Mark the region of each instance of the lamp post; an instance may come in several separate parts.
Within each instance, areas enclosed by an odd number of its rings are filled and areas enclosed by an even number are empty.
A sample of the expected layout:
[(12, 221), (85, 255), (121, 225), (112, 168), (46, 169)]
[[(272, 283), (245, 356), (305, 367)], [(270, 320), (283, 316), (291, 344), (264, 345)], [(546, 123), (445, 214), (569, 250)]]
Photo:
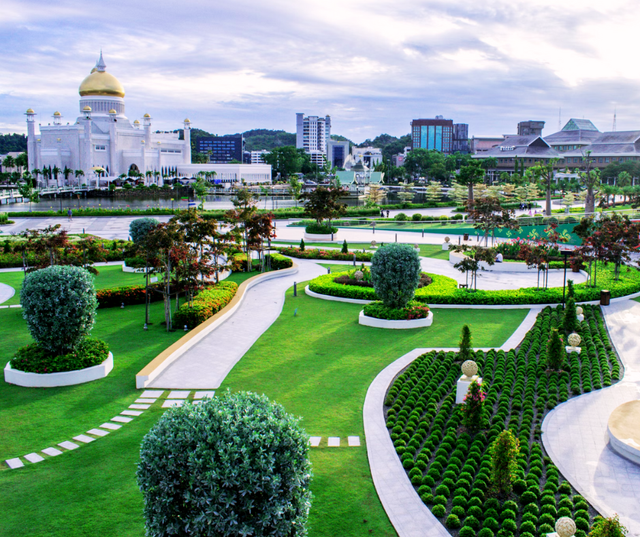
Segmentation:
[(563, 249), (561, 252), (564, 258), (564, 268), (563, 289), (563, 301), (562, 303), (563, 307), (563, 311), (565, 308), (565, 301), (566, 285), (567, 263), (567, 259), (570, 254), (571, 254), (571, 250)]

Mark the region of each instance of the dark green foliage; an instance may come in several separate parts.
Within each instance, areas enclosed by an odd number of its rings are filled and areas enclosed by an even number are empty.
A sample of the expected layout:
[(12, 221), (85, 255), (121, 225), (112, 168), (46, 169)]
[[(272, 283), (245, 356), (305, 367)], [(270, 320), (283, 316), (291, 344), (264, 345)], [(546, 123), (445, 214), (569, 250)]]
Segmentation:
[(300, 251), (305, 251), (305, 243), (303, 238), (301, 238), (299, 247)]
[(459, 517), (453, 514), (450, 514), (447, 518), (445, 522), (446, 527), (450, 529), (456, 529), (460, 527), (460, 521)]
[(507, 495), (511, 493), (513, 481), (515, 481), (517, 464), (517, 458), (519, 451), (519, 442), (509, 430), (501, 432), (493, 445), (491, 453), (492, 465), (492, 484), (500, 494)]
[(467, 521), (465, 519), (465, 526), (462, 527), (459, 532), (459, 537), (475, 537), (476, 535), (476, 528), (473, 527), (469, 525), (467, 525)]
[(341, 250), (341, 253), (346, 254), (348, 253), (348, 245), (346, 239), (343, 242)]
[(593, 528), (588, 537), (624, 537), (628, 532), (626, 528), (620, 523), (618, 515), (617, 514), (609, 518), (597, 517), (594, 522)]
[(458, 359), (463, 362), (474, 358), (474, 352), (472, 346), (472, 338), (471, 331), (468, 325), (465, 324), (462, 328), (460, 342)]
[(149, 232), (159, 224), (159, 221), (154, 218), (146, 217), (133, 220), (130, 224), (129, 229), (129, 234), (132, 241), (139, 246), (144, 240)]
[(547, 364), (550, 369), (557, 370), (561, 370), (565, 359), (566, 353), (564, 344), (557, 329), (552, 329), (550, 338), (547, 344)]
[(573, 280), (569, 279), (568, 281), (567, 279), (567, 289), (566, 287), (567, 298), (570, 298), (575, 300), (575, 289)]
[(36, 343), (19, 348), (11, 362), (11, 367), (17, 370), (35, 373), (52, 373), (77, 370), (99, 365), (107, 359), (109, 351), (108, 346), (105, 342), (94, 338), (85, 338), (78, 343), (73, 351), (64, 355), (52, 356), (50, 352), (43, 349)]
[(425, 305), (416, 301), (411, 301), (401, 308), (394, 308), (386, 306), (383, 302), (372, 302), (364, 306), (363, 311), (366, 316), (382, 319), (391, 320), (406, 320), (419, 319), (428, 317), (430, 309)]
[(468, 431), (475, 432), (481, 429), (484, 421), (484, 401), (486, 396), (482, 386), (475, 379), (469, 386), (468, 391), (464, 399), (462, 407), (464, 418), (464, 425)]
[(569, 298), (566, 303), (563, 320), (563, 327), (565, 334), (569, 334), (576, 331), (579, 325), (576, 310), (576, 306), (575, 302), (573, 298)]
[(0, 134), (0, 154), (4, 155), (11, 152), (27, 152), (27, 139), (26, 135), (16, 133), (10, 134)]
[(92, 275), (85, 269), (73, 266), (52, 266), (27, 274), (20, 292), (23, 317), (26, 321), (30, 333), (39, 346), (56, 356), (69, 353), (85, 337), (90, 333), (94, 323), (98, 304)]
[(334, 226), (328, 224), (310, 223), (305, 229), (306, 233), (312, 234), (327, 235), (333, 234), (338, 232), (338, 228)]
[(138, 483), (143, 494), (147, 536), (187, 535), (306, 535), (306, 522), (310, 506), (308, 440), (297, 419), (287, 414), (282, 406), (271, 402), (264, 396), (244, 392), (228, 393), (196, 404), (168, 410), (143, 439), (137, 473)]
[(484, 527), (477, 533), (477, 537), (494, 537), (494, 533), (490, 528), (486, 527)]
[(408, 245), (396, 243), (392, 243), (377, 250), (372, 259), (371, 271), (372, 279), (376, 294), (383, 301), (385, 305), (391, 308), (403, 308), (413, 297), (419, 281), (421, 270), (419, 257), (416, 251)]
[(494, 532), (498, 530), (500, 526), (498, 522), (495, 518), (489, 517), (484, 519), (483, 527), (486, 528), (490, 529)]
[(437, 504), (433, 506), (432, 511), (433, 515), (439, 518), (444, 516), (446, 514), (446, 510), (445, 506), (440, 504)]

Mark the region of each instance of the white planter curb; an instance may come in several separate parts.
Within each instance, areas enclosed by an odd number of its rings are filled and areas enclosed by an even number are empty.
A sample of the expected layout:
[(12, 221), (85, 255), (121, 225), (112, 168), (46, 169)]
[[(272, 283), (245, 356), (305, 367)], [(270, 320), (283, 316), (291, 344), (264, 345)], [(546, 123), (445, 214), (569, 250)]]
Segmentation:
[(130, 273), (143, 273), (145, 272), (145, 268), (140, 268), (128, 267), (124, 261), (122, 263), (122, 268), (123, 272)]
[[(309, 241), (332, 242), (332, 234), (310, 234), (305, 231), (304, 235), (304, 239)], [(337, 231), (333, 236), (334, 242), (338, 233)]]
[(26, 387), (54, 387), (75, 385), (88, 382), (106, 377), (113, 370), (113, 354), (109, 352), (108, 358), (100, 364), (80, 370), (73, 371), (41, 374), (19, 371), (11, 368), (10, 362), (5, 366), (4, 373), (5, 382), (16, 385)]
[(310, 290), (308, 284), (305, 288), (305, 293), (309, 296), (325, 300), (358, 304), (364, 305), (373, 302), (372, 300), (358, 299), (354, 299), (342, 297), (320, 294)]
[(372, 327), (388, 329), (409, 329), (426, 327), (431, 326), (433, 319), (433, 313), (431, 310), (426, 318), (406, 320), (392, 320), (380, 319), (364, 315), (362, 310), (359, 315), (359, 324), (362, 325)]

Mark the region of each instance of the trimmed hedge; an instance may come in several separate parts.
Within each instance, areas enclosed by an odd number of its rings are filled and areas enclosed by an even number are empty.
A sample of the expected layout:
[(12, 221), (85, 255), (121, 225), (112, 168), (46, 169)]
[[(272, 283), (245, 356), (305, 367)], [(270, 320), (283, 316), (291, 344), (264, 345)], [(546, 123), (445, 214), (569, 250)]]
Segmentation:
[(349, 261), (353, 261), (353, 255), (356, 254), (356, 261), (370, 262), (375, 252), (355, 252), (343, 253), (339, 250), (306, 249), (302, 250), (297, 247), (278, 247), (277, 250), (282, 254), (290, 257), (306, 259), (320, 259)]
[[(471, 292), (465, 289), (458, 289), (456, 280), (444, 276), (429, 274), (433, 279), (433, 283), (416, 291), (414, 300), (430, 304), (455, 304), (504, 305), (562, 303), (563, 287), (545, 289), (533, 287), (510, 290), (479, 290)], [(612, 298), (624, 296), (640, 292), (640, 273), (635, 267), (621, 273), (619, 282), (614, 280), (612, 265), (606, 266), (599, 263), (597, 278), (598, 288), (587, 287), (585, 283), (575, 285), (575, 302), (599, 301), (601, 289), (609, 289)], [(375, 292), (370, 288), (358, 287), (335, 283), (336, 273), (315, 278), (309, 284), (310, 290), (320, 294), (349, 298), (376, 300)]]
[(403, 308), (391, 308), (386, 306), (381, 302), (373, 302), (364, 306), (363, 311), (366, 316), (380, 319), (391, 320), (405, 320), (422, 319), (428, 317), (430, 309), (417, 301), (411, 301)]
[(84, 338), (73, 351), (67, 354), (55, 356), (35, 343), (19, 348), (11, 362), (11, 368), (25, 372), (38, 373), (52, 373), (78, 370), (98, 365), (108, 358), (109, 349), (107, 343), (101, 340), (93, 338)]
[[(119, 307), (122, 304), (128, 305), (145, 304), (145, 285), (133, 285), (129, 286), (117, 287), (97, 290), (96, 293), (99, 308)], [(162, 300), (162, 294), (151, 292), (150, 286), (150, 301), (155, 301)]]
[[(396, 378), (387, 392), (384, 409), (388, 431), (404, 467), (425, 504), (439, 504), (438, 516), (448, 520), (451, 515), (458, 516), (468, 536), (475, 530), (478, 535), (541, 535), (552, 530), (558, 516), (570, 516), (587, 533), (596, 513), (561, 475), (558, 469), (543, 452), (540, 425), (550, 410), (572, 396), (610, 385), (621, 377), (621, 365), (609, 339), (601, 312), (597, 306), (585, 305), (585, 319), (577, 330), (583, 340), (581, 354), (573, 353), (568, 356), (561, 371), (549, 371), (546, 365), (546, 344), (551, 330), (562, 326), (563, 312), (560, 306), (543, 310), (517, 350), (477, 351), (474, 357), (486, 391), (485, 408), (480, 431), (476, 433), (464, 429), (462, 407), (455, 404), (456, 384), (460, 374), (458, 353), (433, 350), (417, 358)], [(491, 445), (505, 428), (511, 431), (521, 442), (516, 473), (519, 485), (509, 497), (496, 499), (491, 480)], [(467, 519), (460, 517), (459, 508), (466, 509)], [(454, 525), (447, 525), (455, 536)], [(430, 495), (438, 493), (437, 502)]]
[(187, 326), (190, 330), (214, 315), (227, 305), (236, 294), (238, 287), (236, 283), (223, 281), (218, 284), (202, 291), (194, 298), (192, 305), (186, 303), (182, 305), (174, 315), (174, 322), (176, 326)]
[[(265, 259), (267, 262), (270, 257), (271, 263), (271, 270), (279, 270), (292, 267), (294, 261), (278, 253), (265, 254)], [(246, 254), (242, 253), (237, 253), (232, 255), (232, 266), (231, 268), (232, 272), (243, 272), (246, 267)], [(252, 259), (252, 266), (253, 270), (258, 270), (261, 264), (260, 260)]]

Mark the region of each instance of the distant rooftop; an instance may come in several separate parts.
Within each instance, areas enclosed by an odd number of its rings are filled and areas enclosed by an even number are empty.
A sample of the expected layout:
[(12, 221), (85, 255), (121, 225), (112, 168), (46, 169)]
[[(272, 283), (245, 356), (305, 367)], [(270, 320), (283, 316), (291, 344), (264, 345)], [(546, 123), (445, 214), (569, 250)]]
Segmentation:
[(584, 119), (579, 119), (571, 118), (562, 129), (562, 131), (573, 131), (577, 130), (598, 131), (594, 124), (590, 120)]

